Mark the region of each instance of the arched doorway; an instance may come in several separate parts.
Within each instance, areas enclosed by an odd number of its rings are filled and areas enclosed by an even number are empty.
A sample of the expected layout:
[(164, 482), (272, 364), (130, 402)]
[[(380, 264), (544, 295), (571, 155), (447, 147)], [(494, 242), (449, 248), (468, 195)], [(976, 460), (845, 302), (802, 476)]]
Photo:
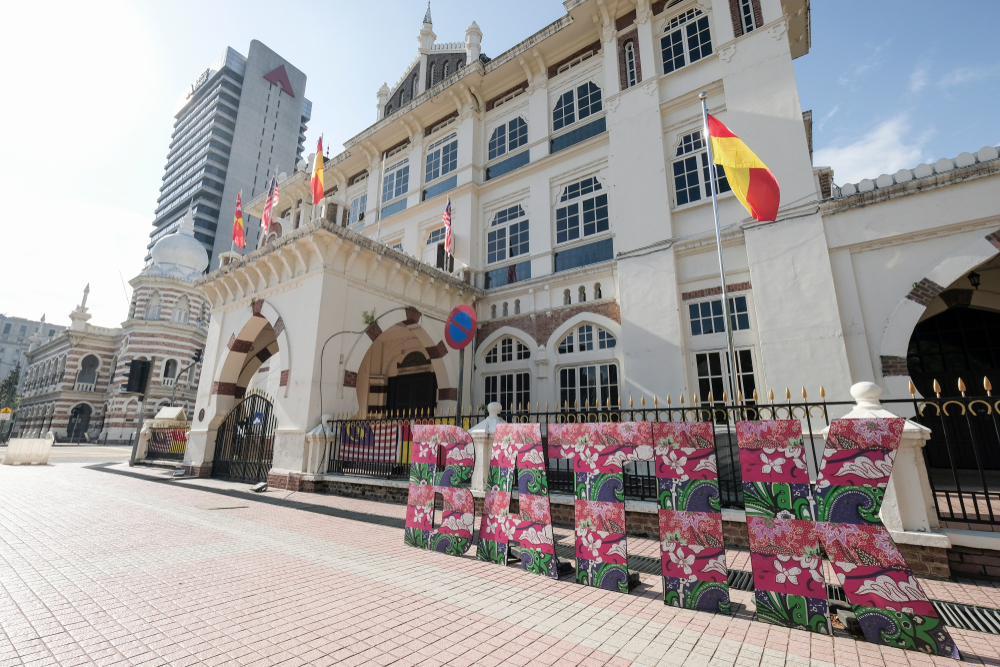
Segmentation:
[(273, 459), (273, 445), (276, 422), (273, 412), (273, 402), (262, 392), (254, 391), (249, 394), (232, 409), (218, 430), (212, 476), (223, 480), (251, 483), (266, 481)]
[(71, 411), (67, 431), (67, 436), (72, 440), (82, 439), (87, 432), (92, 414), (92, 409), (90, 405), (82, 403), (74, 407)]
[(94, 391), (97, 377), (97, 370), (99, 366), (99, 361), (97, 357), (91, 354), (83, 358), (77, 378), (75, 390), (80, 391)]

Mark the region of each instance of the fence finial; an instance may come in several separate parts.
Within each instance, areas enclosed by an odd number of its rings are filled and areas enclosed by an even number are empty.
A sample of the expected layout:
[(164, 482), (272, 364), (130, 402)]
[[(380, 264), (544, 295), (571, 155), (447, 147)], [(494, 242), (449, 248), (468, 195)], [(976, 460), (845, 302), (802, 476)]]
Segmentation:
[(825, 401), (826, 394), (825, 393), (825, 388), (821, 385), (820, 389), (820, 393), (821, 399), (823, 399)]
[(546, 412), (549, 412), (549, 403), (547, 400), (546, 405)]
[(964, 398), (966, 394), (966, 387), (964, 382), (959, 376), (958, 381), (958, 388), (961, 393)]
[(807, 400), (807, 393), (806, 389), (803, 385), (801, 389), (801, 394), (804, 401)]
[(693, 406), (697, 407), (699, 403), (699, 398), (697, 393), (693, 393)]
[(987, 396), (992, 396), (991, 392), (992, 390), (992, 386), (988, 378), (989, 377), (984, 376), (984, 380), (983, 384), (984, 388), (987, 392)]
[(935, 378), (933, 385), (933, 389), (938, 399), (939, 397), (940, 399), (941, 387), (941, 386), (939, 382)]
[(912, 396), (910, 397), (915, 399), (916, 389), (914, 384), (911, 379), (908, 382), (908, 390), (911, 395)]
[(708, 404), (712, 404), (714, 401), (713, 392), (710, 391), (707, 397)]
[(738, 390), (737, 397), (737, 404), (742, 405), (744, 398), (741, 390)]
[(671, 405), (671, 397), (668, 393), (666, 400), (668, 408), (668, 410)]
[(657, 408), (658, 406), (658, 398), (655, 393), (654, 396), (654, 400), (653, 398), (654, 404), (654, 408)]
[(727, 392), (724, 391), (723, 394), (723, 403), (726, 404), (728, 403), (728, 397)]
[(759, 396), (757, 391), (755, 387), (753, 394), (753, 399), (755, 403), (759, 403)]
[(680, 402), (682, 407), (684, 406), (685, 402), (685, 396), (683, 392), (680, 395)]
[(768, 394), (769, 399), (772, 404), (773, 404), (774, 400), (774, 394), (773, 390), (769, 389)]
[(790, 403), (791, 397), (790, 391), (788, 387), (786, 387), (785, 392), (786, 401)]
[(645, 399), (644, 395), (642, 396), (641, 397), (641, 405), (644, 409), (645, 405)]
[(629, 399), (629, 405), (630, 409), (634, 407), (633, 398), (630, 394)]

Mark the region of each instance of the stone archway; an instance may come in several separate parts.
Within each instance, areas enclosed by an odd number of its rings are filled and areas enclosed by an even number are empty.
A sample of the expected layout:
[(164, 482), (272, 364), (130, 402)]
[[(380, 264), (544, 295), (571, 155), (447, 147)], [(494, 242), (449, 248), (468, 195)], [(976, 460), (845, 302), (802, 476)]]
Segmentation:
[[(226, 346), (228, 351), (212, 387), (212, 394), (218, 402), (214, 422), (221, 423), (233, 403), (244, 395), (254, 375), (264, 362), (271, 362), (273, 356), (279, 368), (277, 386), (272, 388), (274, 396), (286, 396), (290, 377), (290, 349), (283, 321), (274, 308), (261, 299), (252, 304), (251, 314), (236, 334), (232, 333)], [(228, 405), (222, 405), (224, 399), (228, 399)]]

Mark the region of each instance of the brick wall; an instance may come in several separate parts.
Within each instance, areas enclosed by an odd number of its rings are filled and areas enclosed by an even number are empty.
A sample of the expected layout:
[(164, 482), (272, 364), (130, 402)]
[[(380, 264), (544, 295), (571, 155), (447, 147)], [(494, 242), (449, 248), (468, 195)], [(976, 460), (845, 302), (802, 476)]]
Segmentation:
[(933, 281), (923, 277), (918, 283), (914, 283), (913, 288), (907, 295), (907, 298), (925, 307), (929, 305), (944, 289), (944, 288)]
[(557, 328), (577, 314), (586, 312), (601, 315), (621, 324), (620, 305), (614, 300), (602, 300), (558, 308), (551, 311), (551, 315), (536, 312), (534, 319), (529, 315), (522, 315), (481, 322), (477, 334), (477, 344), (480, 344), (496, 330), (505, 326), (517, 329), (523, 332), (538, 345), (545, 344)]
[[(947, 559), (946, 564), (956, 576), (965, 576), (990, 579), (1000, 581), (1000, 551), (996, 550), (980, 549), (958, 546), (953, 546), (947, 553)], [(909, 559), (909, 555), (904, 553)]]

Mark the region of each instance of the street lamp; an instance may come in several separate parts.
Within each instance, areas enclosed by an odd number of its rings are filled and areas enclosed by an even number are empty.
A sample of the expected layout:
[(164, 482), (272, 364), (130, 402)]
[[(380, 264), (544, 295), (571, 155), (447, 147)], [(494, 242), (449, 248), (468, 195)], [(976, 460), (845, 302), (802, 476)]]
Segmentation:
[(973, 287), (978, 291), (981, 281), (981, 277), (979, 273), (972, 271), (967, 277)]
[(186, 373), (193, 367), (202, 360), (202, 357), (204, 350), (200, 348), (194, 352), (192, 363), (177, 374), (175, 378), (170, 403), (170, 407), (174, 407), (174, 402), (177, 385), (179, 382), (181, 376)]

